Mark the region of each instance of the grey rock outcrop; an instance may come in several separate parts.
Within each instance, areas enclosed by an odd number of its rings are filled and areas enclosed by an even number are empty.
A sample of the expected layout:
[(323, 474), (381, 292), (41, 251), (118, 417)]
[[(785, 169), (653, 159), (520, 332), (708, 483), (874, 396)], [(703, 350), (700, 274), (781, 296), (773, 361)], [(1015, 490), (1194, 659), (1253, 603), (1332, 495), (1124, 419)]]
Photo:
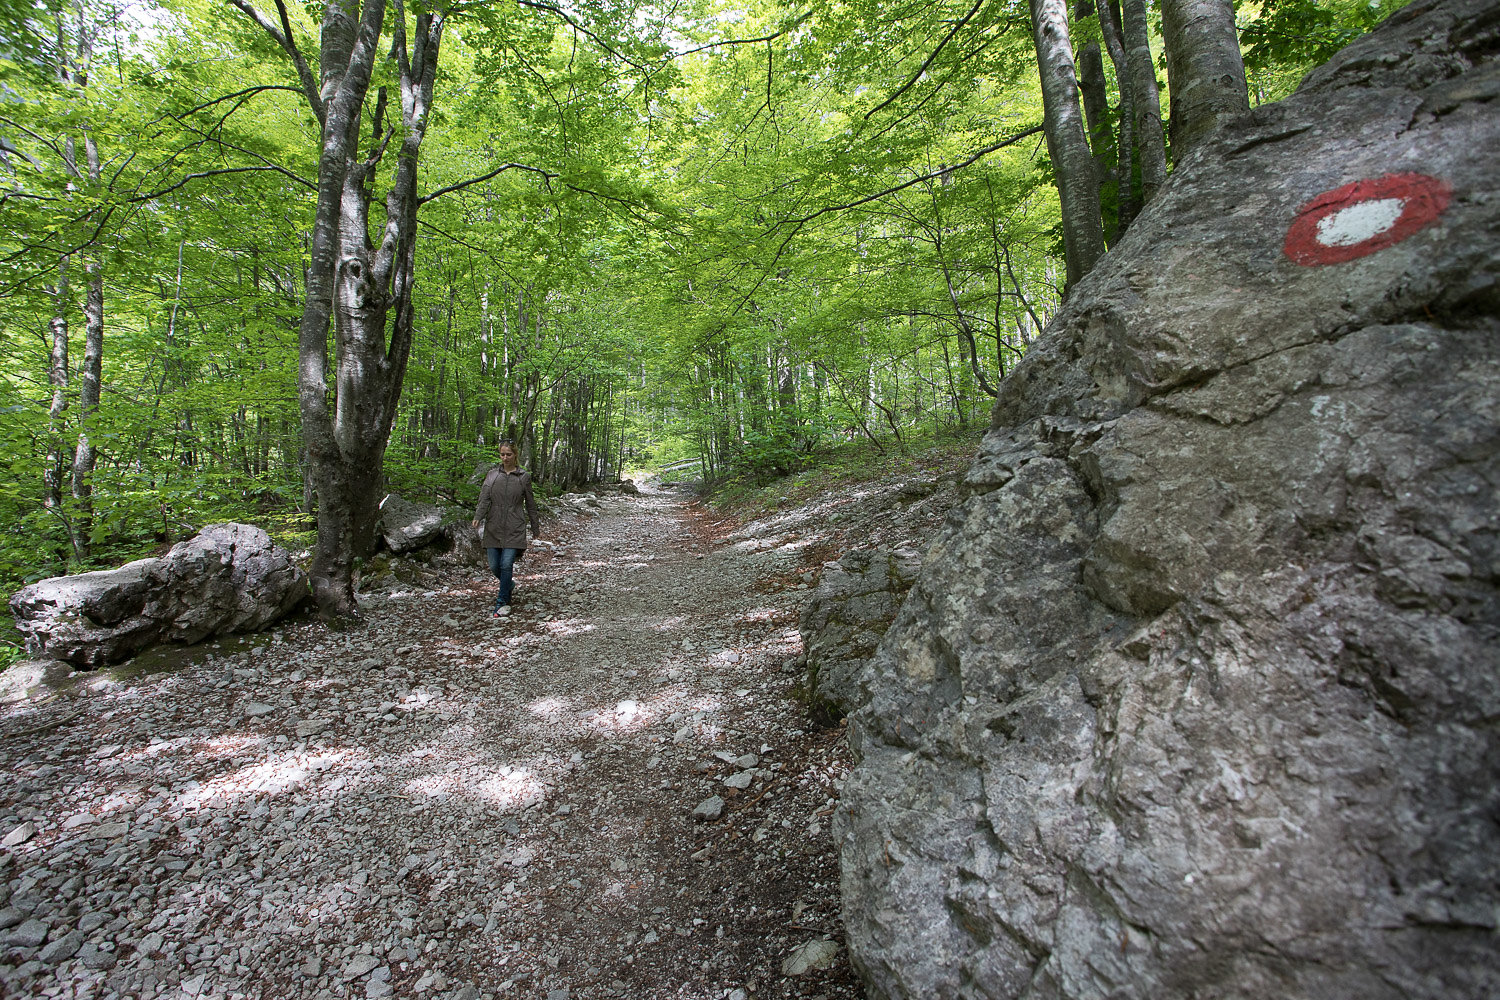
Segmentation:
[(409, 552), (437, 542), (443, 538), (445, 533), (445, 512), (441, 507), (409, 501), (392, 492), (383, 500), (380, 508), (381, 516), (381, 535), (386, 546), (391, 552), (400, 554)]
[(445, 561), (459, 565), (470, 566), (480, 566), (485, 564), (485, 557), (480, 530), (471, 526), (471, 515), (461, 512), (451, 515), (446, 531), (452, 547), (443, 556)]
[(799, 619), (806, 659), (804, 686), (811, 709), (820, 714), (842, 715), (868, 698), (868, 682), (862, 673), (917, 575), (923, 559), (915, 550), (868, 547), (851, 550), (835, 562), (824, 563), (816, 590), (803, 608)]
[(228, 522), (205, 527), (196, 537), (178, 544), (162, 557), (137, 560), (120, 568), (42, 580), (12, 595), (10, 606), (30, 654), (92, 668), (123, 659), (159, 643), (191, 644), (217, 634), (259, 630), (293, 610), (307, 594), (307, 577), (261, 528)]
[[(857, 758), (837, 815), (848, 949), (873, 998), (1471, 998), (1500, 996), (1500, 510), (1500, 208), (1493, 151), (1500, 148), (1500, 4), (1417, 1), (1310, 76), (1295, 96), (1246, 115), (1186, 162), (1125, 239), (1076, 290), (1002, 390), (989, 434), (917, 582), (866, 671), (869, 688), (849, 727)], [(1348, 183), (1392, 176), (1452, 192), (1437, 218), (1387, 241), (1380, 230), (1423, 196), (1413, 187), (1313, 230), (1337, 263), (1297, 256), (1288, 230)]]

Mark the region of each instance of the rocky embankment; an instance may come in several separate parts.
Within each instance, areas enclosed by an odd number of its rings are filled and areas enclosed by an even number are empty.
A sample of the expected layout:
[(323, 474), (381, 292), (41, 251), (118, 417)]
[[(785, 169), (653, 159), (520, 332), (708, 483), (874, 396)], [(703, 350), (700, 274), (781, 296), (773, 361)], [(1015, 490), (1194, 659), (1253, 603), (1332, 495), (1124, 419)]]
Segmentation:
[(1310, 75), (1294, 96), (1226, 123), (1223, 134), (1178, 165), (1168, 186), (1070, 297), (1002, 388), (993, 426), (963, 484), (964, 493), (872, 659), (859, 668), (848, 733), (857, 759), (837, 812), (848, 946), (873, 998), (1256, 998), (1450, 999), (1500, 996), (1500, 507), (1500, 200), (1495, 197), (1500, 6), (1490, 0), (1416, 1)]
[(18, 666), (4, 676), (12, 701), (0, 716), (0, 978), (5, 995), (83, 998), (250, 997), (588, 998), (861, 996), (840, 946), (838, 871), (828, 828), (848, 761), (841, 728), (810, 725), (801, 700), (799, 614), (824, 563), (858, 538), (900, 548), (930, 535), (952, 498), (956, 472), (916, 467), (902, 478), (795, 501), (746, 525), (710, 516), (672, 492), (574, 498), (520, 565), (515, 614), (500, 621), (488, 617), (494, 582), (474, 565), (401, 555), (366, 582), (365, 624), (342, 631), (295, 618), (261, 634), (145, 654), (118, 669), (95, 673)]

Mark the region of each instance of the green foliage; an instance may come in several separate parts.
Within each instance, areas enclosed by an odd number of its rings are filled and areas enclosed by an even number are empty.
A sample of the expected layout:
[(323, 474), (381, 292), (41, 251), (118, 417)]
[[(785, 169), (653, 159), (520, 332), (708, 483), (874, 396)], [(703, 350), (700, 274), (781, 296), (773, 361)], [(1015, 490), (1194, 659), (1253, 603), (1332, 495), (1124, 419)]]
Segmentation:
[[(1240, 10), (1241, 23), (1240, 36), (1248, 77), (1257, 88), (1261, 100), (1276, 100), (1290, 92), (1306, 72), (1330, 58), (1333, 54), (1404, 6), (1410, 0), (1263, 0)], [(1253, 11), (1255, 16), (1246, 20), (1245, 15)]]
[(742, 475), (716, 483), (706, 498), (718, 511), (750, 518), (800, 504), (817, 495), (845, 491), (862, 483), (916, 475), (929, 477), (962, 470), (971, 460), (978, 440), (979, 429), (932, 431), (910, 437), (906, 451), (881, 450), (868, 441), (854, 441), (823, 447), (806, 457), (795, 473), (759, 479)]
[[(689, 464), (727, 491), (796, 490), (873, 462), (906, 462), (949, 433), (966, 440), (986, 423), (992, 392), (1057, 307), (1060, 274), (1057, 199), (1041, 136), (1007, 143), (1042, 119), (1026, 6), (1016, 0), (893, 5), (867, 0), (797, 6), (696, 0), (667, 7), (610, 0), (551, 15), (543, 5), (468, 3), (453, 8), (422, 165), (419, 221), (415, 340), (384, 469), (390, 487), (418, 499), (473, 502), (473, 472), (492, 461), (499, 438), (517, 437), (526, 464), (550, 487)], [(317, 169), (318, 127), (282, 49), (231, 4), (199, 0), (126, 8), (102, 0), (0, 1), (0, 464), (0, 587), (146, 555), (214, 520), (253, 521), (300, 550), (310, 542), (298, 410), (298, 332)], [(1249, 68), (1261, 96), (1284, 93), (1308, 67), (1400, 5), (1396, 1), (1270, 0), (1240, 9)], [(80, 393), (87, 285), (101, 278), (104, 308), (103, 395), (85, 418)], [(319, 7), (289, 6), (294, 36), (312, 66), (317, 66)], [(68, 472), (81, 430), (100, 453), (86, 490), (74, 497)], [(56, 323), (66, 324), (67, 383), (52, 385), (48, 356)], [(50, 504), (43, 477), (60, 456), (60, 498)], [(1097, 32), (1097, 19), (1084, 20), (1078, 42)]]

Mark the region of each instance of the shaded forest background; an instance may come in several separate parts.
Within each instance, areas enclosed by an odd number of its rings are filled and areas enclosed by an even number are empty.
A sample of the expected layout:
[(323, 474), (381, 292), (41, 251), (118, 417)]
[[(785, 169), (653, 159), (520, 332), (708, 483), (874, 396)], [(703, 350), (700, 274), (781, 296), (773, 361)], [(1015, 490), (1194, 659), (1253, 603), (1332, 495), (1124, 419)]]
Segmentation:
[[(975, 432), (987, 422), (990, 397), (1085, 267), (1064, 221), (1058, 190), (1082, 174), (1098, 203), (1086, 211), (1110, 246), (1154, 193), (1151, 120), (1165, 170), (1186, 152), (1190, 136), (1174, 120), (1160, 9), (1140, 0), (1095, 9), (1093, 0), (761, 3), (473, 1), (383, 8), (378, 56), (354, 121), (367, 181), (345, 188), (365, 200), (376, 245), (408, 211), (385, 197), (413, 169), (408, 309), (409, 356), (400, 359), (380, 488), (425, 501), (472, 502), (475, 472), (507, 437), (548, 489), (692, 462), (708, 480), (783, 475), (840, 448), (898, 449), (938, 434)], [(255, 6), (241, 0), (0, 0), (0, 525), (0, 585), (119, 563), (228, 519), (259, 523), (298, 548), (311, 544), (318, 498), (299, 401), (299, 323), (304, 326), (325, 127), (314, 105), (332, 5)], [(1285, 96), (1305, 71), (1400, 6), (1399, 0), (1265, 0), (1232, 9), (1251, 105)], [(1043, 19), (1054, 18), (1087, 133), (1085, 168), (1056, 167), (1039, 74)], [(439, 21), (443, 31), (418, 158), (401, 152), (407, 58)], [(329, 399), (333, 401), (344, 348), (330, 346)], [(1159, 95), (1160, 114), (1142, 110), (1145, 83)]]

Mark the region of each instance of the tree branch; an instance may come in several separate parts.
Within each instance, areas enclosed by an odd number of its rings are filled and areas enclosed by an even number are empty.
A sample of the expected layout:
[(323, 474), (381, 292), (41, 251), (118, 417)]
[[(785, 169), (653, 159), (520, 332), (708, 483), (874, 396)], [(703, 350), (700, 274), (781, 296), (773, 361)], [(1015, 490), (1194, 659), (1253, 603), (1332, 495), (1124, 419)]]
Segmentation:
[(707, 43), (685, 50), (673, 53), (672, 58), (674, 59), (725, 46), (746, 45), (766, 43), (776, 40), (805, 22), (811, 15), (811, 11), (801, 14), (793, 23), (774, 33), (754, 38), (740, 39), (729, 39)]
[(985, 0), (976, 0), (974, 6), (961, 18), (955, 23), (948, 33), (909, 79), (883, 101), (864, 115), (863, 120), (867, 121), (874, 115), (895, 101), (918, 82), (936, 60), (946, 46), (961, 29), (978, 13)]
[(1039, 124), (977, 151), (963, 161), (916, 177), (897, 185), (844, 204), (825, 207), (809, 215), (800, 218), (783, 220), (775, 225), (772, 230), (789, 224), (799, 228), (821, 216), (858, 207), (973, 164), (985, 156), (1043, 131), (1044, 126)]
[(595, 33), (584, 26), (557, 5), (536, 0), (516, 0), (519, 5), (555, 15), (577, 31), (587, 37), (607, 53), (649, 77), (650, 73), (648, 68), (643, 66), (616, 50)]
[(302, 86), (302, 91), (320, 123), (325, 123), (326, 112), (315, 77), (296, 44), (290, 24), (288, 13), (282, 0), (275, 0), (281, 23), (280, 28), (246, 0), (228, 0), (232, 4), (263, 29), (292, 59)]
[(560, 175), (541, 168), (523, 164), (513, 163), (506, 163), (484, 174), (447, 186), (418, 199), (418, 204), (422, 205), (444, 195), (452, 193), (475, 184), (481, 183), (509, 170), (514, 169), (535, 173), (540, 175), (549, 182)]
[(316, 192), (317, 185), (284, 168), (274, 165), (263, 165), (226, 168), (187, 174), (176, 183), (155, 192), (131, 197), (125, 200), (132, 203), (152, 200), (184, 187), (189, 181), (215, 176), (248, 172), (262, 172), (269, 171), (279, 173)]
[(191, 115), (225, 101), (249, 96), (266, 91), (285, 91), (304, 96), (305, 92), (302, 88), (279, 84), (277, 85), (264, 85), (252, 87), (218, 97), (212, 99), (179, 113), (168, 112), (152, 120), (151, 124), (157, 124), (169, 117), (179, 121), (182, 116)]

